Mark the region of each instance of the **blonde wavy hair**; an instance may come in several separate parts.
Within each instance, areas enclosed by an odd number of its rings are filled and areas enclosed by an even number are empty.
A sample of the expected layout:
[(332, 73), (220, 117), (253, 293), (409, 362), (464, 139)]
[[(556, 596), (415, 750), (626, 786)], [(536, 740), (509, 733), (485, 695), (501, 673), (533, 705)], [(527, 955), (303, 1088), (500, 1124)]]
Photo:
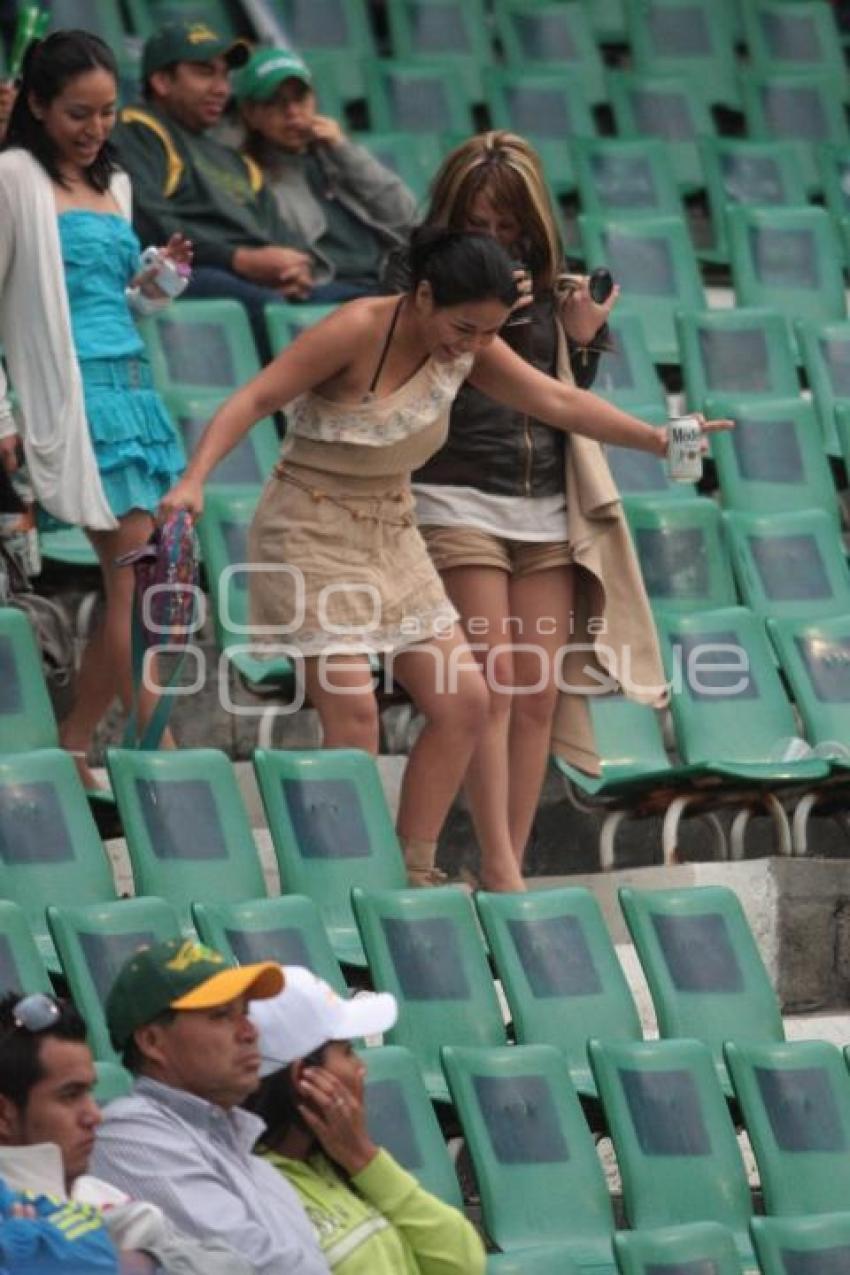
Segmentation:
[(472, 202), (484, 191), (494, 206), (509, 211), (523, 228), (524, 245), (521, 250), (538, 286), (553, 287), (563, 268), (563, 248), (540, 160), (535, 150), (524, 138), (506, 131), (490, 131), (470, 137), (446, 157), (431, 184), (429, 208), (424, 219), (425, 224), (461, 231), (466, 227)]

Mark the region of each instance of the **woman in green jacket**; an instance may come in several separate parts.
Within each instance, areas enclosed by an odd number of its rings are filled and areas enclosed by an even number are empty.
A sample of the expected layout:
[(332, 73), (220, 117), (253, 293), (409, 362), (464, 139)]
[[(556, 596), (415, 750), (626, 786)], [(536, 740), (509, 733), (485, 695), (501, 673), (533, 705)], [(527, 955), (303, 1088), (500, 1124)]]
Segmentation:
[(364, 1105), (365, 1064), (352, 1048), (351, 1040), (389, 1030), (398, 1015), (395, 999), (389, 994), (362, 994), (343, 1001), (330, 986), (302, 967), (286, 966), (286, 987), (276, 998), (251, 1004), (251, 1016), (258, 1029), (262, 1084), (246, 1103), (268, 1126), (258, 1149), (294, 1185), (316, 1230), (321, 1249), (334, 1275), (483, 1275), (486, 1260), (482, 1243), (473, 1226), (459, 1211), (431, 1195), (383, 1149), (371, 1142), (366, 1125)]

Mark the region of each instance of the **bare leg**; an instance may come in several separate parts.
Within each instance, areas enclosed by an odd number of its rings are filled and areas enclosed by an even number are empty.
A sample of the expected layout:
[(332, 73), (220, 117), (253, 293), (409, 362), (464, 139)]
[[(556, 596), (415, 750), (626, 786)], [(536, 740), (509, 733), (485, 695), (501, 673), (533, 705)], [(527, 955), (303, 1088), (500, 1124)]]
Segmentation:
[(310, 658), (305, 661), (305, 689), (312, 704), (318, 712), (323, 732), (323, 747), (328, 748), (359, 748), (374, 754), (378, 752), (379, 730), (377, 705), (373, 687), (373, 676), (366, 655), (335, 655), (326, 659)]
[[(60, 740), (64, 748), (83, 756), (74, 757), (86, 788), (97, 787), (96, 782), (84, 759), (90, 749), (95, 729), (117, 694), (127, 710), (131, 707), (133, 695), (130, 644), (133, 573), (131, 569), (116, 567), (114, 558), (144, 544), (153, 529), (153, 518), (142, 510), (133, 510), (119, 520), (119, 527), (112, 532), (87, 532), (97, 554), (103, 577), (106, 609), (95, 633), (85, 648), (77, 679), (77, 692), (74, 707), (60, 726)], [(156, 695), (142, 688), (139, 695), (139, 717), (142, 724), (147, 720), (157, 700)]]
[(510, 775), (508, 813), (510, 836), (517, 862), (521, 867), (547, 768), (553, 717), (558, 695), (556, 680), (558, 654), (570, 638), (570, 623), (573, 595), (573, 568), (566, 566), (536, 572), (512, 581), (510, 586), (511, 612), (523, 625), (524, 640), (514, 651), (514, 693), (508, 737), (508, 766)]
[(447, 590), (465, 625), (474, 619), (474, 633), (468, 631), (468, 639), (485, 674), (488, 696), (488, 713), (484, 729), (472, 755), (464, 781), (464, 787), (481, 853), (480, 878), (482, 886), (488, 890), (513, 891), (525, 889), (510, 833), (509, 816), (509, 799), (512, 777), (509, 770), (508, 737), (514, 679), (512, 642), (516, 634), (510, 623), (509, 573), (497, 567), (471, 566), (454, 568), (445, 572), (443, 577)]
[(486, 718), (487, 694), (480, 670), (464, 639), (459, 626), (454, 626), (448, 636), (414, 646), (396, 655), (392, 661), (392, 672), (404, 686), (426, 720), (408, 759), (402, 787), (397, 826), (403, 845), (416, 847), (418, 865), (429, 846), (432, 864), (436, 842), (453, 800), (458, 791)]

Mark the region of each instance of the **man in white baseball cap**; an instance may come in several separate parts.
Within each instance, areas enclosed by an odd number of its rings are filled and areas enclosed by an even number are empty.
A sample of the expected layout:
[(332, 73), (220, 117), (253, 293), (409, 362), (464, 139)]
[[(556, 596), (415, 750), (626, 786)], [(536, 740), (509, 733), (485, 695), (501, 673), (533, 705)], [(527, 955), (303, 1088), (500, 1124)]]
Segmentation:
[(261, 1086), (244, 1104), (267, 1123), (258, 1150), (296, 1188), (316, 1230), (317, 1240), (334, 1275), (429, 1275), (433, 1272), (483, 1275), (486, 1256), (479, 1236), (463, 1214), (430, 1194), (386, 1152), (371, 1141), (366, 1125), (364, 1102), (365, 1064), (350, 1042), (390, 1030), (397, 1019), (397, 1003), (391, 994), (363, 993), (346, 1000), (304, 967), (286, 966), (284, 990), (276, 996), (252, 1003), (250, 1014), (259, 1036)]

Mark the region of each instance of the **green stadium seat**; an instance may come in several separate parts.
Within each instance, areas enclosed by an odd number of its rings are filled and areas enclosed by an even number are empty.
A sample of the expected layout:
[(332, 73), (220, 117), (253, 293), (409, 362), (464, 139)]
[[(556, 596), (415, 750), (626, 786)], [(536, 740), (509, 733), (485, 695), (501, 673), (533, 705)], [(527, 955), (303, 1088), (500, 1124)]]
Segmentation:
[(847, 97), (847, 67), (837, 35), (836, 24), (829, 5), (806, 0), (778, 3), (762, 0), (750, 1), (741, 8), (744, 39), (747, 45), (750, 65), (758, 71), (786, 73), (810, 72), (832, 82), (835, 91)]
[(819, 507), (834, 518), (836, 533), (840, 528), (840, 515), (837, 495), (813, 404), (797, 398), (760, 401), (729, 398), (709, 398), (708, 416), (735, 420), (735, 429), (712, 437), (712, 454), (715, 462), (721, 500), (725, 509), (764, 514), (780, 514)]
[[(254, 425), (250, 431), (227, 456), (222, 459), (211, 472), (207, 481), (209, 487), (253, 486), (258, 490), (265, 481), (278, 457), (280, 444), (272, 418), (265, 418)], [(193, 455), (208, 423), (223, 401), (222, 393), (193, 391), (174, 387), (163, 396), (180, 435), (187, 459)]]
[(260, 371), (260, 363), (246, 311), (240, 302), (226, 297), (208, 300), (182, 300), (142, 324), (156, 386), (162, 394), (174, 388), (197, 391), (231, 391), (243, 384)]
[(441, 134), (435, 134), (392, 131), (388, 132), (365, 132), (352, 134), (352, 140), (363, 146), (388, 169), (397, 174), (405, 183), (420, 203), (426, 199), (431, 179), (438, 168), (447, 149)]
[(686, 76), (632, 71), (610, 71), (608, 78), (611, 105), (618, 134), (628, 138), (656, 138), (664, 144), (680, 190), (683, 194), (692, 194), (705, 186), (699, 147), (701, 139), (716, 135), (717, 131), (711, 111), (702, 94), (694, 94), (692, 81)]
[[(286, 347), (302, 330), (313, 325), (335, 311), (336, 305), (292, 303), (281, 302), (265, 306), (266, 325), (272, 350), (279, 351)], [(411, 138), (411, 146), (416, 147), (415, 139)]]
[(495, 33), (500, 42), (508, 65), (525, 70), (533, 66), (541, 66), (578, 82), (590, 104), (599, 105), (608, 101), (602, 61), (585, 9), (579, 4), (565, 4), (550, 0), (537, 0), (530, 6), (526, 0), (494, 0)]
[(235, 903), (193, 903), (192, 914), (195, 928), (202, 942), (244, 964), (272, 960), (283, 965), (298, 965), (308, 968), (331, 985), (341, 995), (348, 994), (345, 980), (324, 928), (319, 910), (314, 901), (302, 895), (289, 894), (279, 897), (254, 899)]
[(137, 32), (145, 37), (151, 35), (165, 23), (176, 21), (200, 21), (212, 25), (215, 30), (226, 36), (237, 36), (237, 32), (227, 0), (128, 0)]
[(826, 143), (817, 148), (817, 161), (823, 195), (825, 204), (832, 216), (844, 247), (845, 265), (850, 264), (848, 256), (848, 224), (850, 224), (850, 145), (833, 145)]
[(52, 993), (52, 985), (44, 960), (28, 924), (26, 914), (20, 905), (7, 899), (0, 899), (0, 996), (15, 991), (23, 995), (38, 992)]
[(625, 0), (626, 23), (633, 65), (639, 71), (654, 74), (674, 74), (686, 77), (709, 103), (730, 108), (739, 106), (739, 91), (732, 33), (727, 25), (725, 9), (714, 0)]
[(754, 1263), (748, 1229), (752, 1208), (747, 1178), (734, 1128), (708, 1047), (696, 1039), (637, 1042), (589, 1042), (589, 1057), (607, 1118), (621, 1175), (624, 1209), (629, 1226), (636, 1231), (711, 1220), (730, 1229), (739, 1255), (750, 1268)]
[[(252, 630), (249, 621), (249, 580), (253, 565), (247, 547), (248, 535), (258, 498), (257, 486), (207, 490), (205, 497), (204, 516), (198, 521), (197, 530), (205, 568), (217, 645), (222, 656), (250, 686), (292, 689), (294, 670), (289, 654), (280, 647), (285, 644), (285, 634), (266, 656), (258, 644), (259, 635)], [(222, 669), (220, 687), (229, 686), (227, 670)], [(230, 712), (244, 713), (231, 697)]]
[[(679, 614), (659, 611), (657, 621), (666, 671), (674, 685), (671, 708), (679, 753), (685, 762), (701, 768), (704, 779), (731, 782), (733, 788), (765, 785), (775, 819), (778, 815), (774, 790), (816, 782), (826, 777), (829, 767), (817, 758), (786, 759), (787, 743), (798, 735), (793, 711), (782, 686), (761, 620), (745, 607), (731, 607)], [(789, 833), (778, 820), (783, 837)], [(733, 826), (733, 855), (737, 856)]]
[(280, 871), (282, 892), (308, 895), (318, 906), (334, 952), (341, 963), (365, 966), (365, 958), (352, 911), (350, 890), (357, 884), (369, 890), (398, 889), (407, 885), (404, 863), (374, 758), (355, 749), (255, 751), (254, 764), (258, 784)]
[(678, 1226), (665, 1227), (651, 1230), (621, 1231), (614, 1235), (614, 1249), (620, 1275), (684, 1275), (742, 1275), (743, 1268), (731, 1231), (720, 1223), (694, 1222)]
[(839, 1212), (846, 1209), (850, 1182), (850, 1081), (840, 1048), (826, 1040), (797, 1041), (784, 1043), (727, 1042), (725, 1054), (735, 1093), (758, 1167), (765, 1213), (786, 1216)]
[[(667, 464), (664, 460), (649, 453), (608, 444), (606, 448), (606, 457), (613, 476), (622, 497), (632, 502), (666, 500), (693, 500), (697, 494), (694, 484), (676, 482), (670, 478)], [(665, 408), (636, 406), (625, 408), (650, 424), (661, 426), (668, 423), (669, 415)]]
[(692, 887), (652, 890), (620, 887), (620, 905), (650, 990), (661, 1038), (693, 1038), (703, 1041), (711, 1050), (721, 1087), (730, 1095), (731, 1087), (723, 1055), (723, 1043), (728, 1040), (783, 1041), (784, 1035), (781, 1008), (737, 895), (727, 887)]
[(463, 79), (466, 92), (471, 101), (479, 101), (483, 99), (482, 69), (494, 59), (482, 0), (387, 0), (386, 13), (393, 52), (396, 57), (410, 60), (435, 56), (450, 58), (456, 74)]
[(847, 455), (845, 443), (847, 434), (838, 428), (838, 413), (844, 406), (850, 406), (850, 321), (829, 322), (799, 321), (796, 325), (796, 334), (804, 369), (817, 411), (825, 449), (830, 456)]
[(48, 923), (72, 999), (87, 1022), (89, 1044), (96, 1058), (107, 1061), (117, 1061), (105, 1020), (104, 1005), (113, 982), (124, 963), (137, 951), (156, 942), (180, 937), (180, 925), (174, 909), (161, 898), (142, 897), (84, 906), (50, 905), (47, 909)]
[(850, 1269), (850, 1212), (801, 1217), (754, 1217), (751, 1222), (751, 1232), (762, 1275), (800, 1275), (804, 1272), (822, 1272), (826, 1275), (840, 1275)]
[(614, 311), (609, 322), (609, 329), (611, 348), (601, 354), (593, 387), (594, 393), (624, 410), (640, 415), (649, 410), (666, 413), (666, 392), (652, 361), (639, 317), (635, 314), (623, 315)]
[(566, 1056), (574, 1086), (581, 1097), (596, 1098), (596, 1090), (587, 1060), (587, 1040), (594, 1036), (609, 1039), (642, 1039), (640, 1019), (596, 897), (584, 887), (565, 887), (511, 894), (477, 892), (475, 902), (494, 964), (509, 1007), (517, 1045), (544, 1044), (556, 1046)]
[(627, 44), (627, 31), (623, 0), (581, 0), (597, 43), (604, 44)]
[(30, 621), (22, 611), (12, 606), (0, 606), (0, 756), (7, 752), (21, 752), (31, 749), (55, 748), (58, 743), (58, 731), (53, 708), (47, 689), (39, 651)]
[(785, 318), (776, 311), (761, 309), (736, 309), (704, 310), (700, 312), (680, 312), (676, 317), (682, 372), (689, 410), (704, 412), (710, 395), (759, 399), (794, 398), (800, 391), (793, 344)]
[(96, 1082), (93, 1092), (93, 1096), (101, 1109), (117, 1098), (129, 1096), (133, 1086), (133, 1079), (130, 1073), (119, 1064), (109, 1061), (95, 1061)]
[(474, 130), (471, 103), (451, 59), (432, 57), (428, 59), (376, 59), (366, 66), (366, 82), (370, 127), (377, 131), (401, 131), (467, 135)]
[(444, 1103), (450, 1100), (440, 1062), (440, 1046), (447, 1044), (491, 1047), (506, 1044), (505, 1026), (471, 900), (461, 889), (449, 886), (437, 889), (366, 890), (356, 887), (352, 892), (352, 903), (375, 989), (394, 993), (399, 1003), (399, 1021), (386, 1036), (388, 1043), (404, 1045), (415, 1055), (431, 1100)]
[(487, 1258), (486, 1271), (487, 1275), (577, 1275), (579, 1269), (572, 1257), (572, 1252), (568, 1243), (560, 1245), (545, 1245), (508, 1254), (489, 1254)]
[(760, 140), (746, 138), (714, 137), (704, 139), (700, 148), (714, 240), (711, 246), (698, 248), (699, 256), (711, 263), (728, 264), (729, 252), (726, 231), (726, 211), (728, 207), (740, 205), (773, 206), (781, 205), (804, 206), (807, 201), (806, 186), (800, 171), (798, 155), (793, 142)]
[(681, 216), (683, 209), (675, 179), (664, 145), (656, 139), (615, 138), (613, 137), (576, 139), (572, 146), (582, 212), (593, 216), (617, 218), (653, 215)]
[(416, 1061), (410, 1051), (400, 1046), (387, 1045), (361, 1050), (361, 1057), (367, 1068), (364, 1092), (367, 1126), (372, 1140), (389, 1151), (400, 1165), (413, 1174), (424, 1188), (446, 1203), (461, 1210), (463, 1201), (455, 1168)]
[(45, 920), (45, 907), (59, 898), (71, 904), (97, 903), (115, 900), (116, 893), (107, 853), (99, 835), (72, 758), (62, 750), (47, 748), (18, 754), (0, 754), (0, 898), (15, 900), (25, 911), (29, 925), (43, 959), (51, 971), (56, 970), (56, 958)]
[(818, 72), (742, 71), (742, 97), (748, 135), (756, 139), (791, 141), (798, 153), (801, 174), (809, 193), (816, 193), (820, 188), (820, 176), (817, 164), (817, 148), (824, 143), (843, 145), (850, 143), (850, 131), (841, 98), (832, 85)]
[(823, 208), (765, 208), (741, 206), (727, 210), (727, 231), (733, 284), (737, 305), (767, 307), (784, 314), (790, 326), (798, 319), (841, 320), (847, 316), (843, 276), (843, 256), (836, 230), (828, 213)]
[(818, 618), (850, 612), (850, 578), (842, 544), (836, 532), (834, 520), (825, 510), (813, 509), (781, 516), (730, 512), (725, 515), (729, 546), (738, 587), (743, 602), (762, 618)]
[(675, 217), (648, 217), (637, 219), (596, 218), (583, 215), (578, 220), (588, 270), (606, 265), (623, 289), (617, 308), (624, 315), (636, 314), (642, 323), (647, 346), (655, 363), (676, 364), (680, 360), (673, 317), (678, 309), (704, 309), (705, 298), (697, 262), (684, 219)]
[(656, 611), (687, 611), (735, 605), (737, 598), (730, 560), (725, 545), (721, 512), (715, 502), (705, 497), (689, 500), (625, 501), (624, 506), (650, 602)]
[(39, 542), (42, 558), (48, 561), (72, 567), (98, 567), (98, 558), (82, 527), (58, 525), (49, 529), (39, 529)]
[(576, 179), (569, 143), (571, 139), (596, 136), (597, 129), (590, 104), (580, 82), (555, 70), (526, 65), (501, 67), (486, 70), (484, 80), (487, 104), (493, 127), (522, 135), (532, 143), (540, 157), (547, 180), (557, 194), (571, 193), (576, 187)]
[(564, 1054), (548, 1044), (466, 1049), (449, 1043), (443, 1049), (443, 1065), (475, 1171), (486, 1234), (504, 1252), (517, 1254), (557, 1242), (566, 1244), (576, 1265), (582, 1270), (613, 1271), (611, 1243), (614, 1229), (612, 1206), (593, 1138), (572, 1084)]
[(126, 60), (128, 31), (122, 19), (120, 7), (109, 0), (51, 0), (49, 31), (76, 29), (83, 29), (96, 35), (109, 45), (120, 62)]
[(230, 758), (216, 749), (181, 749), (156, 752), (109, 749), (106, 761), (122, 820), (137, 894), (165, 897), (178, 914), (185, 933), (193, 934), (190, 908), (193, 901), (232, 902), (265, 896), (265, 881), (253, 835)]
[[(344, 99), (356, 99), (365, 96), (364, 60), (374, 58), (377, 51), (372, 33), (367, 0), (278, 0), (276, 11), (293, 47), (297, 48), (312, 68), (320, 59), (331, 72)], [(323, 110), (330, 110), (322, 93)]]

